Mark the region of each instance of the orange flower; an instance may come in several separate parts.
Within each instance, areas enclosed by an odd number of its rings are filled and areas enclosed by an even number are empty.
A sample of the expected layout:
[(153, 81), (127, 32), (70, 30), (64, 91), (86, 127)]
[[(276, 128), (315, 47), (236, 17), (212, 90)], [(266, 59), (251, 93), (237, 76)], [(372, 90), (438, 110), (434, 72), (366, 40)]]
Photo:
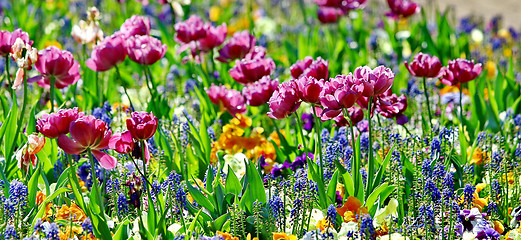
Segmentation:
[(499, 221), (498, 220), (494, 220), (493, 222), (494, 226), (494, 229), (500, 234), (502, 234), (504, 232), (504, 228), (503, 224)]
[[(83, 231), (84, 230), (80, 227), (76, 226), (72, 226), (72, 229), (70, 225), (67, 225), (66, 228), (65, 232), (60, 230), (58, 235), (60, 240), (68, 240), (70, 236), (75, 236), (82, 233)], [(72, 230), (72, 234), (71, 231), (71, 229)]]
[(237, 114), (236, 117), (231, 120), (230, 123), (237, 126), (241, 128), (244, 128), (251, 127), (252, 123), (252, 119), (242, 114)]
[(324, 218), (324, 219), (319, 220), (316, 227), (321, 230), (323, 231), (327, 228), (332, 228), (333, 226), (334, 225), (329, 222), (329, 221)]
[(84, 213), (75, 203), (71, 203), (70, 207), (64, 204), (60, 209), (58, 209), (56, 216), (58, 220), (65, 220), (70, 221), (71, 216), (72, 217), (74, 222), (82, 222), (86, 217)]
[[(277, 145), (278, 146), (280, 146), (281, 143), (277, 131), (273, 131), (270, 135), (269, 138), (274, 141)], [(285, 136), (285, 132), (282, 128), (282, 130), (280, 130), (280, 132), (285, 138), (286, 134)]]
[(36, 167), (37, 159), (36, 154), (40, 152), (43, 148), (45, 144), (45, 137), (43, 136), (39, 137), (37, 133), (33, 133), (28, 136), (27, 142), (21, 149), (17, 151), (16, 156), (17, 161), (18, 159), (18, 166), (25, 174), (29, 170), (29, 166), (31, 163), (33, 167)]
[(45, 200), (46, 196), (43, 192), (39, 191), (37, 192), (36, 201), (36, 205), (40, 205)]
[(480, 147), (476, 147), (473, 152), (471, 147), (470, 146), (467, 150), (467, 155), (470, 155), (472, 151), (472, 156), (470, 162), (470, 164), (483, 165), (484, 163), (488, 163), (490, 161), (490, 157), (487, 152), (483, 152)]
[(297, 240), (297, 237), (294, 235), (287, 235), (286, 233), (282, 232), (273, 232), (273, 240)]
[(42, 217), (42, 221), (47, 221), (51, 220), (48, 218), (54, 215), (54, 211), (53, 204), (54, 203), (50, 202), (45, 206), (45, 211)]
[(218, 231), (217, 230), (216, 235), (222, 236), (221, 237), (225, 239), (223, 240), (239, 240), (239, 238), (237, 237), (232, 236), (230, 233)]
[(368, 214), (368, 211), (366, 207), (362, 207), (362, 205), (361, 201), (356, 198), (357, 197), (349, 196), (344, 204), (341, 208), (336, 208), (337, 212), (344, 218), (344, 222), (357, 222), (356, 216), (359, 215), (364, 214)]

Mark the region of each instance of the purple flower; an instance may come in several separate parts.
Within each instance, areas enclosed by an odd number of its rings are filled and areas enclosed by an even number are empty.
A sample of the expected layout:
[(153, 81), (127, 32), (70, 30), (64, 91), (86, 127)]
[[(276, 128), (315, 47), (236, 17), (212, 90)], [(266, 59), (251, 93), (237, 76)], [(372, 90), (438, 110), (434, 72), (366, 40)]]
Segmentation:
[(256, 82), (265, 76), (269, 76), (275, 68), (275, 62), (270, 58), (255, 58), (250, 60), (242, 59), (241, 61), (237, 60), (235, 65), (229, 72), (232, 78), (238, 82), (238, 83), (245, 84)]
[(124, 38), (122, 34), (114, 34), (114, 35), (104, 39), (99, 45), (95, 46), (93, 50), (90, 58), (85, 63), (88, 67), (94, 71), (98, 71), (99, 72), (108, 70), (120, 63), (124, 61), (127, 55), (126, 47), (126, 43)]
[(44, 88), (50, 88), (50, 79), (52, 76), (55, 80), (55, 86), (58, 90), (77, 82), (80, 78), (79, 69), (79, 63), (74, 58), (72, 53), (65, 50), (61, 50), (54, 46), (51, 46), (43, 50), (39, 51), (38, 61), (35, 64), (35, 68), (42, 74), (28, 80), (29, 82), (36, 81), (38, 85)]
[(273, 93), (277, 88), (280, 82), (276, 79), (272, 81), (269, 76), (264, 76), (258, 81), (251, 83), (247, 85), (243, 88), (242, 93), (245, 98), (248, 105), (253, 106), (259, 106), (268, 102)]
[(459, 59), (451, 60), (448, 62), (448, 66), (442, 69), (443, 73), (440, 80), (444, 84), (451, 86), (456, 85), (460, 83), (465, 83), (473, 80), (481, 73), (482, 69), (482, 65), (480, 63), (475, 65), (473, 61), (466, 60), (457, 58)]
[(305, 113), (304, 112), (301, 116), (301, 119), (303, 123), (303, 128), (307, 131), (311, 131), (313, 129), (314, 123), (314, 118), (313, 114)]
[(12, 46), (15, 42), (17, 38), (21, 38), (24, 43), (28, 43), (29, 45), (33, 45), (33, 41), (31, 41), (30, 42), (28, 33), (24, 32), (20, 29), (17, 29), (12, 32), (6, 31), (0, 31), (0, 56), (6, 57), (11, 51)]
[(201, 18), (196, 15), (191, 15), (186, 21), (182, 22), (176, 23), (174, 27), (176, 32), (176, 41), (183, 43), (187, 43), (199, 40), (206, 37), (208, 25), (205, 25)]
[(329, 76), (329, 69), (328, 71), (329, 62), (319, 57), (315, 60), (311, 57), (308, 56), (303, 59), (298, 61), (290, 67), (291, 75), (293, 78), (297, 79), (302, 76), (313, 77), (320, 80), (321, 79), (327, 80)]
[(255, 37), (247, 31), (243, 31), (241, 32), (236, 32), (233, 36), (224, 47), (219, 50), (220, 56), (216, 59), (222, 62), (226, 63), (236, 59), (240, 59), (246, 56), (250, 52), (254, 49), (256, 41)]
[(272, 118), (277, 119), (281, 119), (286, 117), (296, 111), (299, 107), (301, 103), (296, 84), (293, 80), (289, 82), (285, 82), (279, 85), (277, 90), (274, 92), (269, 101), (269, 107), (270, 109), (267, 115)]
[(150, 35), (150, 32), (151, 26), (149, 18), (144, 16), (133, 15), (132, 17), (126, 20), (125, 21), (121, 27), (120, 30), (124, 35), (127, 38), (132, 36), (143, 35)]
[(417, 53), (414, 57), (413, 61), (411, 63), (405, 62), (406, 67), (413, 76), (421, 77), (434, 78), (439, 77), (442, 66), (441, 62), (438, 57), (422, 53)]
[(198, 45), (200, 50), (204, 52), (208, 52), (215, 48), (219, 46), (225, 41), (227, 33), (227, 27), (225, 22), (221, 25), (216, 27), (211, 26), (207, 26), (206, 35), (205, 37), (198, 40)]
[(419, 5), (415, 3), (408, 0), (387, 0), (387, 2), (389, 6), (391, 11), (386, 15), (393, 18), (403, 17), (406, 18), (420, 11), (420, 9)]
[(126, 42), (126, 47), (127, 53), (130, 59), (135, 62), (144, 65), (149, 65), (153, 64), (163, 57), (167, 50), (167, 46), (160, 41), (160, 40), (150, 36), (133, 36), (128, 38)]

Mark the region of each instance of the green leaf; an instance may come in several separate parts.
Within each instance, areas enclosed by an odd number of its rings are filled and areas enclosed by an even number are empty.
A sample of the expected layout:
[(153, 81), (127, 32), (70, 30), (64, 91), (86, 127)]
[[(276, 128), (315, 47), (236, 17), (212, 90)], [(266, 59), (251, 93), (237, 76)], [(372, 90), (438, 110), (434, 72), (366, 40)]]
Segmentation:
[[(38, 179), (41, 173), (41, 169), (42, 168), (38, 167), (31, 177), (28, 184), (28, 199), (36, 199), (36, 197), (38, 189)], [(31, 209), (35, 206), (36, 202), (37, 201), (28, 201), (28, 205), (29, 209)]]
[(328, 204), (332, 204), (335, 202), (336, 198), (336, 189), (338, 178), (339, 172), (340, 171), (336, 170), (333, 175), (328, 186), (327, 192), (328, 200)]
[(242, 189), (240, 181), (237, 177), (229, 165), (228, 168), (228, 174), (226, 179), (225, 188), (225, 193), (232, 193), (236, 195), (237, 196), (241, 193), (241, 189)]

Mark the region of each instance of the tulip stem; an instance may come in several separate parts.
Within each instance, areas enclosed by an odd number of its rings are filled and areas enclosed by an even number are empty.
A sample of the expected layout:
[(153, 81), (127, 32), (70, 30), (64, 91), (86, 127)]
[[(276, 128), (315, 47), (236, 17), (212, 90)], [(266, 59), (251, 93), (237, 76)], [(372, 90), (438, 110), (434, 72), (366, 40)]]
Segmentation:
[[(353, 181), (358, 181), (358, 174), (360, 174), (360, 172), (358, 171), (353, 171), (353, 169), (359, 169), (359, 165), (358, 167), (355, 167), (359, 164), (356, 157), (356, 148), (355, 150), (356, 142), (358, 140), (355, 139), (354, 130), (354, 125), (346, 108), (343, 109), (343, 114), (344, 116), (348, 121), (350, 125), (351, 139), (353, 154), (352, 152), (351, 163), (351, 171), (353, 179), (356, 179)], [(356, 193), (359, 190), (355, 190)]]
[(428, 110), (429, 124), (431, 131), (433, 130), (432, 121), (432, 116), (430, 108), (430, 102), (429, 98), (428, 91), (426, 83), (426, 77), (423, 77), (423, 84), (424, 92), (426, 100), (427, 110)]
[(460, 111), (460, 119), (461, 117), (460, 121), (462, 122), (463, 125), (463, 108), (462, 99), (462, 95), (463, 87), (461, 82), (460, 85), (459, 99)]
[(368, 124), (369, 132), (368, 139), (369, 143), (368, 150), (369, 150), (368, 155), (368, 173), (366, 185), (366, 193), (365, 195), (366, 199), (369, 195), (372, 187), (372, 183), (371, 181), (373, 177), (374, 167), (373, 153), (372, 138), (372, 124), (371, 120), (372, 110), (372, 106), (373, 96), (369, 97), (368, 107), (369, 111), (368, 116)]
[[(301, 138), (302, 143), (304, 147), (306, 146), (305, 141), (305, 140), (302, 127), (300, 118), (297, 112), (295, 112), (295, 116), (297, 120), (297, 123), (299, 131), (299, 135)], [(297, 147), (298, 145), (298, 139), (297, 141)]]
[[(147, 191), (149, 204), (149, 209), (150, 207), (154, 208), (154, 210), (155, 212), (155, 208), (153, 200), (152, 201), (151, 188), (153, 187), (148, 180), (146, 173), (146, 164), (145, 145), (145, 140), (140, 140), (141, 149), (142, 155), (143, 171), (142, 175), (145, 180), (149, 185), (149, 187), (146, 187)], [(136, 164), (136, 168), (139, 169), (137, 166)]]
[(151, 101), (153, 105), (153, 108), (151, 109), (155, 110), (155, 114), (159, 114), (158, 109), (156, 109), (157, 106), (155, 102), (155, 92), (153, 92), (151, 86), (150, 88), (150, 84), (154, 85), (152, 84), (154, 83), (148, 83), (153, 81), (149, 78), (149, 71), (146, 70), (148, 70), (148, 66), (146, 64), (144, 67), (145, 78), (146, 80), (146, 85), (150, 93), (151, 97)]
[[(11, 148), (10, 153), (14, 153), (15, 148), (18, 136), (20, 133), (23, 121), (25, 111), (27, 102), (27, 84), (25, 72), (24, 73), (23, 83), (24, 87), (24, 93), (23, 98), (22, 109), (20, 113), (20, 116), (17, 123), (17, 126), (15, 134)], [(6, 157), (6, 161), (8, 161), (11, 159), (7, 159)], [(23, 71), (26, 71), (24, 68)], [(12, 103), (15, 104), (17, 103)]]
[[(322, 153), (322, 146), (321, 137), (319, 132), (320, 130), (320, 125), (319, 127), (320, 121), (320, 120), (317, 116), (316, 109), (314, 105), (312, 105), (315, 121), (314, 128), (315, 126), (315, 133), (317, 140), (317, 148), (315, 152), (315, 155), (318, 151), (321, 165), (321, 169), (320, 167), (321, 173), (321, 177), (324, 177), (324, 169)], [(316, 159), (316, 154), (315, 157)]]
[(130, 97), (127, 91), (127, 89), (124, 82), (123, 81), (123, 80), (120, 73), (119, 69), (117, 65), (115, 65), (116, 72), (119, 80), (120, 80), (122, 85), (124, 89), (125, 94), (127, 97), (128, 98), (131, 110), (131, 111), (135, 111), (135, 109), (133, 105)]
[(8, 88), (10, 89), (11, 97), (13, 98), (15, 97), (14, 90), (13, 88), (12, 90), (12, 84), (10, 75), (9, 70), (9, 53), (5, 58), (5, 72), (8, 83)]
[(99, 200), (100, 208), (101, 206), (103, 218), (107, 221), (108, 220), (105, 215), (104, 212), (105, 209), (102, 197), (100, 188), (98, 184), (98, 179), (96, 173), (96, 171), (94, 165), (94, 159), (92, 155), (92, 153), (90, 149), (88, 149), (88, 154), (90, 162), (91, 168), (91, 178), (93, 183), (93, 187), (95, 192), (96, 193)]
[(51, 109), (51, 113), (54, 112), (54, 98), (55, 82), (55, 78), (54, 76), (50, 76), (50, 101)]

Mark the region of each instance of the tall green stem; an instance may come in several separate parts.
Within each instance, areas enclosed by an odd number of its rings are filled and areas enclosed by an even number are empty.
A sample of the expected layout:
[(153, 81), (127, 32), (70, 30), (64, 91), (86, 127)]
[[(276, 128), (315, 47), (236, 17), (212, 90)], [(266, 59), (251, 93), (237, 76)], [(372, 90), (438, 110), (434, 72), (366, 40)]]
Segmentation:
[(54, 76), (50, 76), (50, 98), (51, 112), (54, 112), (54, 99), (55, 93), (54, 95), (55, 87), (55, 78)]
[(433, 127), (432, 124), (432, 116), (430, 108), (430, 102), (429, 98), (428, 91), (426, 83), (426, 79), (427, 78), (423, 77), (423, 83), (424, 93), (425, 95), (427, 108), (428, 112), (429, 120), (429, 125), (432, 132)]
[[(320, 169), (321, 171), (321, 177), (325, 176), (324, 175), (324, 166), (322, 150), (322, 146), (320, 128), (319, 123), (320, 125), (320, 120), (317, 116), (316, 109), (314, 105), (312, 105), (314, 115), (315, 123), (314, 125), (315, 129), (315, 133), (317, 141), (317, 150), (315, 151), (315, 155), (318, 151), (321, 165)], [(315, 157), (316, 159), (316, 154)]]
[[(155, 102), (155, 87), (152, 80), (151, 80), (149, 75), (148, 66), (146, 65), (144, 65), (145, 71), (144, 69), (146, 81), (146, 85), (150, 93), (151, 97), (151, 101), (153, 105), (153, 109), (155, 110), (154, 114), (159, 114), (157, 107), (158, 107)], [(150, 86), (151, 83), (154, 88), (154, 92)]]
[(373, 97), (369, 97), (368, 107), (369, 111), (368, 116), (368, 122), (369, 134), (368, 139), (369, 143), (368, 150), (369, 150), (368, 157), (368, 173), (366, 185), (366, 192), (365, 196), (368, 197), (370, 193), (372, 183), (371, 181), (373, 177), (374, 171), (373, 147), (372, 144), (372, 123), (371, 119), (372, 111), (372, 105)]
[(463, 87), (462, 83), (460, 83), (459, 101), (460, 109), (460, 120), (463, 124), (463, 117), (464, 119), (463, 112), (462, 96)]
[[(143, 172), (143, 177), (145, 180), (149, 185), (150, 186), (146, 187), (148, 196), (149, 203), (154, 210), (155, 212), (155, 208), (154, 203), (152, 199), (151, 190), (152, 186), (149, 181), (147, 177), (145, 150), (145, 140), (140, 140), (141, 150), (142, 154)], [(137, 166), (136, 166), (137, 168), (139, 167)]]
[[(25, 76), (26, 75), (24, 72), (24, 77), (23, 81), (24, 91), (22, 107), (22, 109), (20, 113), (20, 116), (17, 123), (17, 126), (13, 142), (10, 152), (13, 153), (15, 148), (18, 137), (18, 136), (20, 133), (24, 117), (27, 103), (27, 91), (28, 93), (27, 86), (27, 82)], [(11, 159), (6, 159), (7, 161)], [(13, 104), (15, 104), (14, 101)]]
[(101, 192), (101, 190), (98, 184), (98, 179), (96, 173), (96, 171), (94, 165), (94, 158), (90, 149), (88, 151), (89, 161), (90, 159), (91, 173), (91, 177), (93, 184), (93, 188), (98, 199), (99, 199), (99, 203), (102, 210), (102, 214), (104, 219), (107, 220), (105, 213), (104, 214), (105, 209)]
[(133, 106), (132, 101), (127, 91), (127, 89), (124, 82), (123, 82), (118, 66), (116, 65), (115, 67), (118, 78), (121, 83), (122, 87), (123, 86), (125, 94), (127, 97), (128, 98), (131, 109), (133, 111), (135, 110), (134, 105)]
[[(298, 124), (297, 128), (299, 129), (299, 135), (301, 139), (302, 143), (305, 149), (306, 147), (305, 140), (302, 128), (301, 120), (297, 112), (295, 112), (295, 116), (297, 121), (297, 126)], [(298, 146), (298, 143), (297, 144)]]
[[(347, 110), (348, 109), (343, 109), (343, 112), (344, 116), (348, 121), (350, 125), (351, 139), (352, 149), (353, 151), (351, 159), (351, 169), (359, 169), (358, 167), (354, 168), (355, 165), (358, 164), (356, 156), (356, 151), (355, 147), (356, 145), (356, 141), (354, 133), (354, 125)], [(358, 179), (358, 174), (360, 174), (360, 173), (355, 171), (351, 171), (354, 179)]]
[(9, 63), (10, 61), (9, 56), (8, 54), (5, 58), (5, 71), (6, 77), (8, 81), (8, 88), (10, 89), (11, 97), (13, 98), (15, 97), (14, 90), (13, 88), (12, 90), (12, 84), (10, 75), (9, 70)]

